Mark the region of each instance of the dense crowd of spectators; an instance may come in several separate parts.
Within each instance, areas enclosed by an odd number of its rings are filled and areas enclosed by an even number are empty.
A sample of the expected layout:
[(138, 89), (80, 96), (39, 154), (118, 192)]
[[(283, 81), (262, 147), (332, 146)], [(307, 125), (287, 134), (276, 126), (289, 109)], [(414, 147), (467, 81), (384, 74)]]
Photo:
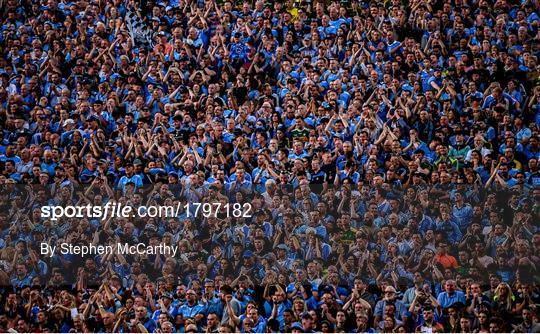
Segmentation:
[[(489, 332), (539, 332), (540, 300), (540, 85), (539, 4), (538, 0), (284, 1), (248, 1), (0, 0), (0, 332)], [(54, 221), (40, 217), (42, 205), (101, 205), (113, 201), (133, 206), (202, 203), (249, 203), (252, 217), (188, 217), (184, 211), (176, 217), (119, 219), (62, 218)], [(40, 242), (109, 245), (117, 242), (179, 245), (180, 255), (42, 256)], [(126, 17), (127, 12), (137, 13), (146, 27), (136, 29)]]

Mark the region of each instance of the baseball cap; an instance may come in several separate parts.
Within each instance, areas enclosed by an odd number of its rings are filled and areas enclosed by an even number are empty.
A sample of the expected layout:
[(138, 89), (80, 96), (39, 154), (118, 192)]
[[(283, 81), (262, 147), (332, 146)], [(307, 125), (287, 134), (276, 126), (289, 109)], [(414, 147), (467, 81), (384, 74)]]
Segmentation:
[(68, 119), (64, 121), (63, 125), (64, 127), (70, 124), (75, 124), (75, 121), (72, 119)]
[(302, 331), (304, 330), (301, 324), (302, 323), (296, 322), (294, 322), (289, 329), (292, 331), (294, 329), (296, 329)]
[(174, 299), (172, 294), (169, 292), (164, 292), (161, 296), (161, 298), (167, 298), (172, 300), (173, 299)]

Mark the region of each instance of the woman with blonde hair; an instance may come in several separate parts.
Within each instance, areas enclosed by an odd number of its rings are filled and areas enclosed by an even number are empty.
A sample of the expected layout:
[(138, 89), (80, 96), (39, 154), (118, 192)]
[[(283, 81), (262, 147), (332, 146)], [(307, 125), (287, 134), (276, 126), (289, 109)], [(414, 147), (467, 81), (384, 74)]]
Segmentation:
[(76, 308), (76, 300), (75, 296), (71, 294), (66, 291), (62, 291), (61, 294), (61, 305), (66, 309), (70, 311), (72, 310), (70, 309)]
[(294, 316), (298, 319), (301, 319), (302, 314), (307, 311), (306, 303), (305, 300), (299, 297), (295, 297), (293, 301), (293, 308), (292, 306)]
[(515, 297), (509, 285), (503, 282), (499, 284), (495, 290), (495, 294), (493, 298), (493, 308), (494, 312), (504, 319), (511, 319), (512, 315), (516, 313), (515, 304)]

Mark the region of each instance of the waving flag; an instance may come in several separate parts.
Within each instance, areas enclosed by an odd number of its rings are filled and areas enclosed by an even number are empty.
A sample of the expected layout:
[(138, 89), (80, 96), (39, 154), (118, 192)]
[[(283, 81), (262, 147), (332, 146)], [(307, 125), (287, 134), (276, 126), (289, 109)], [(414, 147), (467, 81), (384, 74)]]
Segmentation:
[(127, 8), (125, 17), (128, 30), (133, 41), (136, 46), (143, 47), (147, 49), (153, 49), (154, 45), (153, 39), (154, 35), (152, 31), (145, 23), (137, 12), (132, 9)]

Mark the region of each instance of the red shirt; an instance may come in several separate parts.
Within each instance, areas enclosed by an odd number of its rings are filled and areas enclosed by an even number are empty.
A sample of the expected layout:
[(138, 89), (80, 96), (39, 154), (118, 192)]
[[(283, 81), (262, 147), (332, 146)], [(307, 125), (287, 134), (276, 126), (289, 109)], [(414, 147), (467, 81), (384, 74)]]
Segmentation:
[(456, 258), (450, 255), (446, 254), (436, 254), (434, 258), (435, 262), (440, 263), (443, 267), (445, 269), (452, 268), (456, 269), (458, 268), (458, 264)]

